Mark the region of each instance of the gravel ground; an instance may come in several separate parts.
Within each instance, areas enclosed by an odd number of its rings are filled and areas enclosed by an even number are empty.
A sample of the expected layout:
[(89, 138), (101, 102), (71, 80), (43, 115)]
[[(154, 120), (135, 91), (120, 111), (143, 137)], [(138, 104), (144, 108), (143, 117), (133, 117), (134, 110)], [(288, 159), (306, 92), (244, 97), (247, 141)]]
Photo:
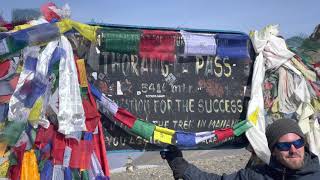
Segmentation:
[[(205, 151), (184, 151), (183, 153), (186, 160), (190, 163), (194, 164), (199, 168), (207, 172), (213, 172), (220, 175), (224, 173), (228, 174), (238, 170), (244, 168), (250, 157), (250, 153), (243, 149), (238, 150), (223, 150), (215, 151), (217, 150)], [(137, 159), (133, 163), (136, 168), (131, 172), (126, 172), (124, 167), (122, 172), (116, 171), (111, 171), (111, 180), (156, 180), (173, 179), (172, 172), (166, 162), (159, 157), (158, 152), (154, 152), (153, 154), (150, 154)]]

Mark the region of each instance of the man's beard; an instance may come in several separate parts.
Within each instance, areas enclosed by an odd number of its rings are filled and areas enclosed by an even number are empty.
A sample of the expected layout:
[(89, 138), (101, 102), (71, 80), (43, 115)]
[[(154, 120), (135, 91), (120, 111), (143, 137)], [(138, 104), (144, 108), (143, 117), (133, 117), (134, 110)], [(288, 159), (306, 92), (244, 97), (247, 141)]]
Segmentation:
[(304, 157), (302, 155), (298, 153), (293, 153), (295, 154), (290, 154), (284, 158), (282, 160), (281, 158), (281, 163), (287, 167), (294, 170), (300, 169), (304, 164)]

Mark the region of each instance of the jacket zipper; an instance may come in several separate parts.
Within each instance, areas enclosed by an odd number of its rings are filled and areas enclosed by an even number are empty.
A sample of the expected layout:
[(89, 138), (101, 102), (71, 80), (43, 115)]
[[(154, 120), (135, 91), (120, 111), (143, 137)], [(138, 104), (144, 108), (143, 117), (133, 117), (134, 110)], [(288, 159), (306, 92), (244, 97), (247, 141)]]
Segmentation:
[(286, 172), (286, 168), (283, 169), (282, 180), (283, 180), (287, 179), (285, 178)]

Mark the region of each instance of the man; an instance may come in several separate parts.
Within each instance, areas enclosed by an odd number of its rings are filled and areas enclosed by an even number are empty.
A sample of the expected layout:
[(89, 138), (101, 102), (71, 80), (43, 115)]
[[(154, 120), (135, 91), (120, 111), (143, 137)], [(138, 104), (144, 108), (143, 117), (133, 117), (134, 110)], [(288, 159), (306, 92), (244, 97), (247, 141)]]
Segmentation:
[(289, 119), (281, 119), (276, 121), (267, 128), (266, 135), (268, 141), (268, 145), (272, 153), (269, 165), (262, 165), (250, 168), (242, 169), (229, 175), (223, 174), (222, 176), (212, 173), (207, 173), (202, 171), (193, 165), (184, 160), (182, 156), (182, 152), (176, 147), (172, 145), (168, 146), (168, 151), (164, 154), (173, 172), (175, 179), (182, 178), (186, 180), (193, 179), (201, 180), (203, 179), (226, 180), (246, 180), (279, 179), (316, 180), (320, 180), (320, 167), (318, 157), (309, 151), (308, 146), (305, 142), (305, 137), (297, 123), (293, 120)]

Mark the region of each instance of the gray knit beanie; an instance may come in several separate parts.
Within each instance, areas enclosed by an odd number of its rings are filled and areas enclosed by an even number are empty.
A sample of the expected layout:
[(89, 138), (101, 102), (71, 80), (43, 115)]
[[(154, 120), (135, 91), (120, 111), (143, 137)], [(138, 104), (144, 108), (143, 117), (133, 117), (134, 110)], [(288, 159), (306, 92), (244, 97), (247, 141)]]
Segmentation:
[(292, 119), (279, 119), (274, 122), (266, 128), (266, 135), (268, 143), (269, 149), (272, 151), (279, 138), (284, 135), (288, 133), (294, 133), (298, 135), (303, 139), (305, 139), (305, 137), (301, 129), (296, 121)]

